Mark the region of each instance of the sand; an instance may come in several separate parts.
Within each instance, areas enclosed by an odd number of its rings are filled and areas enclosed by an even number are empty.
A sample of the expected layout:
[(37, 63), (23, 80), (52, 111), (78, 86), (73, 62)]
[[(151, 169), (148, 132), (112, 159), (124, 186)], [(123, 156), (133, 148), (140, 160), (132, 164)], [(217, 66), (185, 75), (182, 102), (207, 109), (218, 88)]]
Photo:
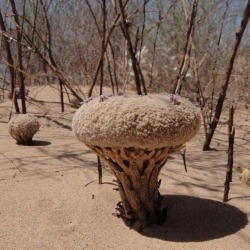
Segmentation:
[[(60, 107), (59, 103), (48, 103), (53, 97), (56, 102), (59, 95), (55, 89), (47, 86), (33, 88), (29, 95), (45, 102), (28, 105), (28, 112), (41, 116), (45, 112), (50, 120), (40, 117), (41, 127), (39, 132), (34, 136), (34, 146), (18, 146), (9, 134), (7, 128), (8, 117), (11, 109), (11, 102), (7, 100), (0, 104), (0, 249), (132, 249), (239, 249), (244, 250), (250, 248), (250, 227), (248, 222), (250, 214), (250, 190), (240, 182), (238, 173), (234, 173), (229, 196), (230, 200), (226, 203), (222, 203), (227, 160), (227, 129), (226, 125), (219, 126), (213, 145), (218, 151), (203, 152), (201, 149), (204, 138), (202, 128), (198, 135), (188, 144), (186, 156), (188, 172), (185, 172), (181, 155), (175, 154), (167, 163), (162, 170), (160, 177), (162, 181), (160, 191), (163, 196), (163, 204), (171, 206), (168, 212), (166, 222), (161, 226), (156, 225), (142, 232), (138, 232), (126, 226), (122, 220), (113, 215), (116, 204), (119, 200), (119, 193), (112, 189), (116, 188), (113, 175), (105, 165), (103, 172), (103, 185), (98, 184), (98, 180), (96, 156), (87, 148), (75, 139), (70, 127), (72, 116), (76, 110), (67, 105), (64, 114), (60, 113)], [(236, 113), (235, 165), (249, 167), (250, 161), (249, 148), (250, 150), (249, 111), (243, 108)]]

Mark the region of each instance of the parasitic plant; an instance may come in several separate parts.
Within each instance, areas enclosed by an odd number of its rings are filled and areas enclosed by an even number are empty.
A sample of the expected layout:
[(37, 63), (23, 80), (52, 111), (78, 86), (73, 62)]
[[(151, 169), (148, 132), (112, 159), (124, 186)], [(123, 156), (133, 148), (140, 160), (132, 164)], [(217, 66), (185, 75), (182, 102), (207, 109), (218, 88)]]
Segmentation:
[(40, 126), (39, 121), (36, 117), (30, 114), (19, 114), (14, 117), (9, 121), (8, 126), (10, 135), (15, 139), (17, 144), (22, 145), (31, 145), (32, 143), (32, 139), (34, 135), (39, 129)]
[(118, 183), (121, 200), (118, 204), (118, 208), (121, 216), (126, 220), (133, 221), (137, 221), (141, 224), (157, 223), (162, 215), (160, 208), (159, 182), (158, 178), (160, 171), (172, 153), (180, 150), (186, 142), (192, 138), (197, 132), (200, 126), (200, 114), (197, 108), (187, 100), (183, 98), (166, 94), (153, 94), (145, 96), (133, 95), (113, 96), (105, 98), (103, 96), (84, 103), (80, 109), (74, 114), (72, 125), (73, 131), (77, 138), (91, 149), (100, 157), (109, 163), (110, 168), (116, 177)]

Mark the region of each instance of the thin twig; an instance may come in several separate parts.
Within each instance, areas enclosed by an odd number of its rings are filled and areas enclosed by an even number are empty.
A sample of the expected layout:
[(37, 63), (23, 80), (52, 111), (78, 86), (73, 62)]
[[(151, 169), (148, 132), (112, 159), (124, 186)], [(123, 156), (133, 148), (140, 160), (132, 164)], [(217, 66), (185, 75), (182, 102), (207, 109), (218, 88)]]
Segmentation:
[[(89, 97), (92, 96), (93, 89), (96, 83), (97, 78), (99, 74), (99, 72), (102, 66), (103, 61), (110, 38), (112, 33), (119, 21), (121, 16), (121, 13), (118, 13), (115, 18), (112, 25), (111, 26), (108, 31), (106, 36), (106, 40), (104, 44), (103, 51), (102, 49), (101, 53), (96, 69), (94, 77), (91, 85), (89, 91), (88, 95)], [(128, 4), (129, 0), (126, 0), (125, 4), (124, 2), (124, 7)]]
[(18, 168), (16, 169), (21, 173), (22, 172), (20, 168), (19, 169), (18, 165), (15, 164), (13, 160), (9, 159), (4, 153), (1, 153), (1, 154), (16, 167), (14, 168)]
[[(194, 27), (195, 22), (195, 18), (197, 13), (198, 0), (193, 0), (192, 5), (192, 11), (191, 13), (189, 25), (186, 36), (186, 41), (185, 43), (183, 55), (181, 63), (179, 70), (179, 72), (176, 79), (173, 90), (173, 93), (178, 94), (180, 94), (181, 87), (182, 83), (182, 81), (185, 77), (185, 70), (186, 66), (185, 63), (189, 57), (190, 51), (190, 47), (189, 49), (190, 42)], [(187, 68), (186, 71), (187, 73)]]
[(185, 172), (187, 172), (186, 157), (186, 154), (185, 156), (186, 152), (186, 148), (181, 152), (180, 153), (182, 157), (184, 166)]

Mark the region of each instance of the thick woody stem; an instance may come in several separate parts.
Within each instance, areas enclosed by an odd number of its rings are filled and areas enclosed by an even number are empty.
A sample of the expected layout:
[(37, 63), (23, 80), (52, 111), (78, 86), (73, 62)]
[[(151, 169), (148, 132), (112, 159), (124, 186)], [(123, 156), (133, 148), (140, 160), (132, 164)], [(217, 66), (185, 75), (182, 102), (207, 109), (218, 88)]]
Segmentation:
[(160, 222), (158, 217), (161, 216), (160, 209), (160, 203), (159, 184), (158, 177), (161, 169), (166, 162), (170, 154), (174, 151), (178, 150), (181, 146), (175, 147), (169, 147), (159, 148), (151, 150), (147, 150), (139, 148), (121, 148), (101, 147), (88, 145), (96, 154), (109, 163), (110, 167), (117, 179), (119, 187), (120, 196), (122, 201), (119, 206), (120, 215), (126, 220), (130, 220), (140, 222), (142, 225)]

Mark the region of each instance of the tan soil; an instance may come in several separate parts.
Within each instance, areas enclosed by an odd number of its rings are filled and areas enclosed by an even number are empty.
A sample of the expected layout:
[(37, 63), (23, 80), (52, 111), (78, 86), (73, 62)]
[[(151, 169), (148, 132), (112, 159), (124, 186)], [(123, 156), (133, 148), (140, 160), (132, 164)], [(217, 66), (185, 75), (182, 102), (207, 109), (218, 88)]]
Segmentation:
[[(234, 173), (229, 196), (231, 200), (227, 203), (222, 203), (227, 160), (227, 126), (221, 124), (212, 145), (218, 151), (202, 152), (202, 144), (204, 140), (202, 127), (200, 132), (187, 146), (186, 158), (189, 172), (184, 171), (181, 155), (177, 154), (167, 162), (160, 175), (162, 182), (160, 189), (164, 204), (173, 206), (168, 213), (166, 223), (161, 226), (154, 226), (141, 233), (127, 227), (122, 220), (112, 215), (119, 200), (119, 193), (113, 190), (115, 186), (114, 175), (105, 167), (102, 186), (98, 184), (96, 156), (75, 138), (70, 128), (71, 120), (75, 110), (68, 105), (64, 114), (60, 114), (60, 105), (56, 103), (47, 103), (53, 99), (58, 103), (59, 95), (55, 89), (47, 86), (32, 88), (30, 96), (47, 102), (28, 105), (28, 112), (37, 115), (45, 114), (57, 123), (44, 118), (40, 118), (41, 126), (40, 131), (34, 136), (35, 146), (18, 146), (8, 132), (7, 124), (12, 102), (0, 103), (0, 249), (114, 249), (119, 250), (134, 249), (138, 250), (143, 249), (234, 249), (248, 250), (250, 245), (250, 227), (248, 223), (250, 212), (250, 190), (240, 182), (238, 173)], [(235, 119), (236, 127), (235, 152), (235, 166), (250, 167), (250, 153), (249, 110), (242, 108), (236, 111)], [(222, 120), (227, 119), (227, 112)]]

